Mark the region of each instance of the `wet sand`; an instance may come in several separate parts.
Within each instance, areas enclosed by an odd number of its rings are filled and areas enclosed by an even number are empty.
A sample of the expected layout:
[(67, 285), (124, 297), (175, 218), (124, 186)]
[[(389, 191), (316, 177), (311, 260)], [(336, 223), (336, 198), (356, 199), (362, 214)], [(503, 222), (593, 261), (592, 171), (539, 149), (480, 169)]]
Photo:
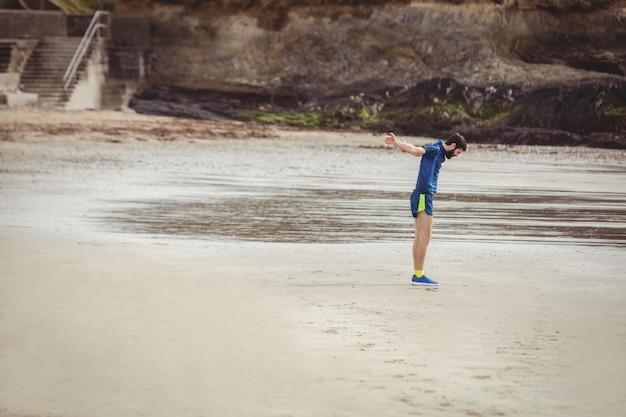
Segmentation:
[[(235, 124), (211, 123), (105, 112), (62, 113), (0, 111), (0, 416), (211, 416), (348, 416), (413, 415), (436, 416), (616, 416), (626, 413), (626, 283), (624, 276), (626, 236), (626, 153), (607, 150), (476, 146), (458, 159), (444, 163), (437, 200), (434, 236), (427, 260), (427, 272), (443, 284), (436, 290), (410, 287), (412, 223), (406, 201), (416, 178), (417, 160), (382, 146), (382, 135), (300, 132)], [(415, 143), (431, 140), (411, 137)]]

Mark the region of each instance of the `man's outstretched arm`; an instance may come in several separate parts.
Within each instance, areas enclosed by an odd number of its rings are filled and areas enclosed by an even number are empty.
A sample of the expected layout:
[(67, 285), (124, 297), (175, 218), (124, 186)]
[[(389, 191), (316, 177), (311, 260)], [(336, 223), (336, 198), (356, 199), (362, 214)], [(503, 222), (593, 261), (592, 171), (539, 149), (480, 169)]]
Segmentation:
[(426, 151), (424, 147), (419, 147), (409, 143), (402, 141), (397, 140), (395, 135), (391, 132), (385, 136), (384, 142), (387, 144), (395, 145), (397, 149), (401, 150), (417, 157), (420, 157), (425, 154)]

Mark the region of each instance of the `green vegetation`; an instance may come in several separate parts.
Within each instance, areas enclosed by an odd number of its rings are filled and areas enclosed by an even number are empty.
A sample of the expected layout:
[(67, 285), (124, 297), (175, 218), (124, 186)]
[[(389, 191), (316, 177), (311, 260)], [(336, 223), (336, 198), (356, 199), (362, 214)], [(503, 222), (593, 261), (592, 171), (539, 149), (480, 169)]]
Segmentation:
[(383, 119), (387, 118), (395, 120), (403, 120), (406, 122), (414, 122), (418, 120), (428, 121), (437, 124), (453, 124), (462, 123), (486, 126), (501, 122), (511, 116), (513, 109), (511, 103), (486, 103), (477, 110), (464, 101), (451, 101), (443, 103), (435, 103), (431, 105), (385, 111), (384, 114), (379, 115), (378, 119)]
[(358, 116), (361, 121), (366, 125), (375, 123), (379, 120), (378, 113), (374, 112), (370, 107), (362, 107), (358, 113)]
[(600, 110), (600, 114), (603, 116), (618, 117), (626, 117), (626, 106), (619, 106), (609, 105), (607, 106), (606, 106)]
[(302, 113), (286, 114), (249, 111), (250, 112), (239, 112), (237, 115), (238, 117), (246, 120), (269, 124), (282, 124), (297, 127), (321, 127), (325, 125), (322, 115), (314, 112), (310, 113)]
[(374, 127), (386, 121), (393, 121), (408, 124), (421, 124), (425, 122), (429, 124), (440, 125), (464, 123), (486, 126), (501, 122), (511, 116), (512, 111), (510, 103), (489, 103), (476, 110), (464, 101), (437, 103), (431, 105), (411, 107), (407, 103), (399, 109), (392, 106), (380, 112), (375, 112), (370, 106), (362, 106), (357, 108), (344, 106), (336, 106), (314, 111), (302, 112), (282, 112), (278, 110), (273, 112), (253, 111), (243, 111), (235, 114), (240, 119), (262, 123), (273, 124), (280, 124), (297, 127), (316, 128), (342, 128), (365, 129)]
[(508, 102), (500, 102), (486, 103), (479, 109), (478, 114), (479, 118), (485, 121), (493, 123), (497, 123), (502, 121), (509, 117), (511, 114), (513, 107), (512, 103)]
[(368, 107), (362, 107), (358, 110), (339, 106), (336, 106), (316, 111), (293, 113), (275, 113), (256, 111), (245, 111), (237, 113), (237, 117), (250, 121), (271, 124), (282, 124), (295, 127), (318, 128), (361, 128), (378, 121), (378, 117), (373, 110)]

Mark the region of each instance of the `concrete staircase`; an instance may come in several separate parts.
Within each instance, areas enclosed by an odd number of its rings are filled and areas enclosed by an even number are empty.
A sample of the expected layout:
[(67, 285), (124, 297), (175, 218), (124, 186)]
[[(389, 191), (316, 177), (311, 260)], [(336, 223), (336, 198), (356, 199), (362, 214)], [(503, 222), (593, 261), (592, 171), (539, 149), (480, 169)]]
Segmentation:
[(44, 108), (62, 108), (68, 100), (83, 68), (80, 68), (77, 76), (68, 90), (64, 91), (63, 77), (81, 40), (81, 37), (47, 37), (40, 41), (26, 63), (20, 79), (21, 91), (29, 93), (35, 93), (39, 95), (38, 106)]

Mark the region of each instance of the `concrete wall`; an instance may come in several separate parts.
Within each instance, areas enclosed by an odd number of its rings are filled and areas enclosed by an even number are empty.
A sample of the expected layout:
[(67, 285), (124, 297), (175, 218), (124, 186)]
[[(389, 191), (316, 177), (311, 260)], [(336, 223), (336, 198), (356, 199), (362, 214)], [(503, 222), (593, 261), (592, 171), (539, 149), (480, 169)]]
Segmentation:
[(17, 39), (14, 44), (11, 63), (9, 67), (9, 72), (17, 72), (21, 73), (28, 59), (34, 50), (38, 42), (38, 39)]
[(0, 73), (0, 92), (17, 92), (19, 85), (20, 74), (12, 72), (14, 73)]
[(104, 46), (105, 42), (103, 39), (99, 39), (95, 45), (82, 75), (76, 85), (69, 100), (65, 105), (65, 109), (71, 110), (86, 109), (92, 109), (97, 110), (102, 108), (101, 104), (102, 88), (106, 79), (107, 63), (107, 59)]
[(11, 9), (24, 10), (22, 3), (26, 5), (27, 9), (36, 10), (57, 10), (55, 11), (62, 10), (52, 2), (48, 0), (0, 0), (0, 7), (4, 9)]
[(94, 49), (87, 66), (65, 108), (70, 109), (128, 109), (127, 105), (134, 92), (144, 81), (148, 72), (150, 56), (150, 25), (148, 19), (139, 17), (115, 17), (111, 19), (110, 38), (106, 39), (100, 39)]
[(38, 95), (31, 93), (25, 93), (20, 90), (20, 74), (27, 59), (37, 43), (37, 40), (31, 39), (19, 39), (9, 42), (12, 45), (11, 58), (6, 72), (0, 73), (0, 108), (29, 107), (37, 105)]
[(19, 74), (15, 72), (10, 73), (0, 73), (0, 109), (7, 107), (11, 108), (18, 107), (23, 107), (34, 106), (37, 104), (38, 94), (20, 92), (19, 87)]
[(102, 100), (101, 104), (103, 109), (128, 109), (127, 105), (134, 92), (146, 78), (150, 65), (150, 23), (148, 18), (126, 16), (122, 17), (114, 16), (111, 21), (109, 45), (107, 47), (107, 65), (106, 82), (102, 88)]
[(67, 26), (68, 36), (77, 36), (82, 37), (87, 30), (94, 16), (88, 15), (67, 15)]
[(151, 28), (149, 19), (145, 17), (121, 16), (114, 16), (111, 21), (110, 35), (113, 43), (120, 46), (132, 46), (143, 49), (147, 49), (150, 48), (150, 44)]
[(39, 11), (35, 12), (29, 11), (5, 10), (0, 10), (0, 38), (12, 39), (25, 38), (40, 38), (48, 36), (67, 36), (67, 25), (66, 16), (63, 12), (57, 11)]

